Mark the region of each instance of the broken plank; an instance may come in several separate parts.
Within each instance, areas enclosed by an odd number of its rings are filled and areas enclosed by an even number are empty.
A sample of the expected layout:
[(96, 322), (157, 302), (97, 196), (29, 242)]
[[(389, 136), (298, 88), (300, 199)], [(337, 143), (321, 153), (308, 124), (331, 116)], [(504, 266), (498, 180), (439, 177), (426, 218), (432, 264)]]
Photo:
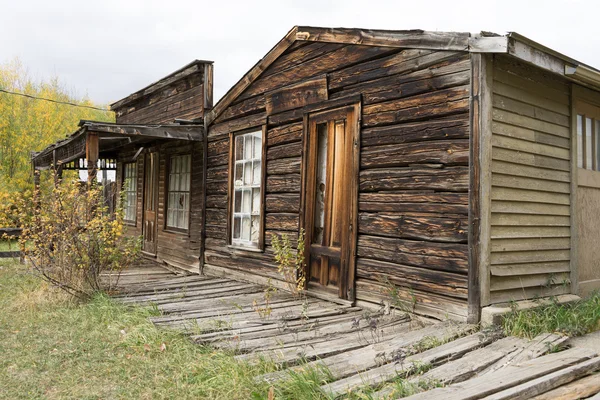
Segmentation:
[(488, 400), (505, 400), (509, 399), (520, 400), (526, 400), (534, 396), (548, 391), (587, 375), (599, 369), (600, 369), (600, 357), (596, 357), (572, 366), (541, 377), (487, 397)]
[(488, 375), (482, 375), (464, 382), (458, 383), (442, 388), (438, 388), (412, 396), (413, 400), (437, 399), (452, 400), (462, 400), (479, 399), (518, 385), (576, 364), (589, 359), (593, 357), (588, 349), (579, 349), (575, 348), (558, 353), (554, 353), (516, 365), (512, 365)]
[(577, 400), (582, 398), (586, 398), (600, 392), (600, 373), (596, 373), (549, 391), (531, 398), (531, 400)]

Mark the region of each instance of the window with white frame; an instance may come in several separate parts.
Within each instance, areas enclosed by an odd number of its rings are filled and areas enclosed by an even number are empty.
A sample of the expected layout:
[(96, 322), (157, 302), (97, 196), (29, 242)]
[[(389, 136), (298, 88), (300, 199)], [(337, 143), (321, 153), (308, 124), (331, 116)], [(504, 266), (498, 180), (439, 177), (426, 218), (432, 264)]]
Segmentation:
[(137, 162), (124, 163), (123, 182), (123, 198), (124, 202), (123, 206), (124, 212), (124, 219), (126, 222), (135, 223), (136, 219), (137, 184)]
[(168, 185), (167, 210), (167, 228), (173, 228), (183, 230), (187, 230), (189, 226), (190, 202), (191, 161), (191, 155), (183, 155), (179, 156), (174, 156), (170, 158), (169, 168)]
[(233, 136), (234, 140), (232, 165), (233, 169), (231, 231), (231, 245), (258, 248), (260, 244), (262, 218), (261, 211), (262, 195), (261, 190), (262, 168), (262, 130)]
[(598, 136), (600, 133), (600, 107), (595, 114), (593, 107), (585, 107), (590, 109), (585, 113), (577, 113), (577, 149), (578, 155), (577, 160), (577, 164), (579, 168), (597, 171), (600, 171), (600, 139)]

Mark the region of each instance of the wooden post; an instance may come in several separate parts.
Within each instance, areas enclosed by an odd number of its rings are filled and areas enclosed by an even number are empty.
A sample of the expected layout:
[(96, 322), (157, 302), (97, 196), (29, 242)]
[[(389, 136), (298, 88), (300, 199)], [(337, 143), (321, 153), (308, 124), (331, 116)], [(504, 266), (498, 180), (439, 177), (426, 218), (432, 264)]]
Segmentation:
[(97, 162), (99, 158), (99, 142), (98, 135), (95, 133), (87, 132), (86, 139), (86, 156), (88, 175), (88, 184), (92, 184), (96, 182), (97, 172)]
[(62, 179), (62, 175), (63, 167), (62, 165), (57, 158), (56, 150), (53, 150), (53, 162), (54, 184), (56, 188)]
[(493, 74), (491, 58), (487, 55), (478, 53), (471, 53), (471, 85), (469, 163), (470, 172), (469, 199), (469, 221), (468, 244), (469, 251), (468, 290), (468, 322), (473, 323), (479, 322), (481, 314), (481, 307), (489, 304), (490, 227), (491, 211), (491, 114), (492, 106), (491, 85)]

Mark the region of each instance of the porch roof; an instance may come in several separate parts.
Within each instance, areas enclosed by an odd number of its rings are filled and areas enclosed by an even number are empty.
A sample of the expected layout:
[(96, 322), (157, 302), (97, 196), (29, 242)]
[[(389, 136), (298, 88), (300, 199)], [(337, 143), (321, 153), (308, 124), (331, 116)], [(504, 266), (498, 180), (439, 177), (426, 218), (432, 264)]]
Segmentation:
[[(43, 150), (37, 153), (32, 153), (32, 162), (34, 169), (41, 170), (48, 169), (53, 166), (64, 165), (78, 159), (92, 159), (97, 160), (100, 155), (105, 155), (114, 152), (124, 145), (135, 144), (141, 145), (158, 140), (171, 140), (202, 141), (204, 136), (204, 125), (197, 122), (191, 124), (183, 122), (174, 124), (158, 125), (143, 125), (121, 124), (84, 120), (80, 120), (79, 129), (67, 137), (48, 146)], [(97, 145), (90, 146), (91, 141)], [(97, 154), (90, 155), (90, 151)]]

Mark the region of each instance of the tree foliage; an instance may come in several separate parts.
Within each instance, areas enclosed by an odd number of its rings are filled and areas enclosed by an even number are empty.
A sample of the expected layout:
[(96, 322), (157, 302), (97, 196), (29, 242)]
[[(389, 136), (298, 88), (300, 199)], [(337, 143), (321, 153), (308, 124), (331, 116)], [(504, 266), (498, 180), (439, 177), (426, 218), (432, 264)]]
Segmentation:
[(141, 241), (139, 237), (125, 236), (124, 213), (121, 200), (113, 213), (109, 212), (105, 199), (102, 186), (95, 183), (87, 184), (74, 179), (60, 181), (56, 176), (57, 184), (52, 190), (35, 192), (33, 201), (16, 196), (19, 200), (11, 212), (23, 214), (15, 220), (21, 221), (22, 234), (19, 241), (21, 251), (28, 263), (43, 279), (77, 297), (86, 298), (98, 292), (111, 292), (118, 282), (120, 271), (133, 265), (141, 254)]
[[(0, 197), (4, 194), (32, 190), (32, 175), (30, 159), (30, 152), (40, 150), (75, 131), (80, 120), (85, 119), (109, 122), (114, 122), (113, 113), (28, 98), (11, 94), (0, 92)], [(87, 97), (79, 97), (71, 92), (56, 77), (49, 80), (37, 82), (30, 77), (25, 66), (16, 58), (10, 62), (0, 65), (0, 89), (58, 101), (75, 103), (80, 105), (95, 106)]]

